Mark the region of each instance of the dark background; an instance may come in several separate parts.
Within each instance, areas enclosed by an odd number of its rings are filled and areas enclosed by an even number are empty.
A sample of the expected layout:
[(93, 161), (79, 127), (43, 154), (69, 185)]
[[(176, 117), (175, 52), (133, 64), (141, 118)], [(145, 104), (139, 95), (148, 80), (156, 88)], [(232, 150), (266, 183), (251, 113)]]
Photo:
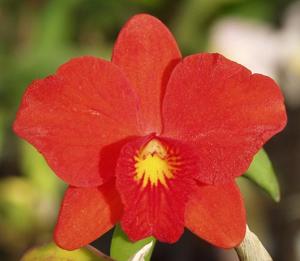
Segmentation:
[[(274, 260), (287, 261), (300, 260), (300, 101), (300, 1), (250, 0), (136, 0), (127, 1), (91, 0), (54, 0), (50, 1), (26, 0), (0, 0), (0, 260), (19, 260), (20, 256), (30, 247), (50, 241), (59, 205), (65, 185), (53, 174), (39, 154), (29, 145), (17, 138), (11, 131), (11, 125), (23, 92), (26, 87), (33, 79), (42, 78), (53, 73), (58, 66), (73, 57), (84, 55), (93, 55), (109, 59), (113, 43), (121, 27), (128, 18), (137, 13), (145, 12), (156, 16), (169, 26), (174, 35), (184, 55), (206, 51), (218, 51), (257, 72), (266, 74), (276, 79), (285, 95), (289, 122), (285, 130), (270, 141), (265, 147), (272, 161), (281, 185), (282, 199), (280, 203), (275, 203), (262, 191), (244, 179), (240, 181), (241, 189), (245, 197), (249, 226), (256, 233), (273, 256)], [(157, 243), (152, 260), (237, 260), (234, 251), (216, 249), (187, 232), (175, 245)], [(99, 249), (108, 253), (111, 232), (93, 244)]]

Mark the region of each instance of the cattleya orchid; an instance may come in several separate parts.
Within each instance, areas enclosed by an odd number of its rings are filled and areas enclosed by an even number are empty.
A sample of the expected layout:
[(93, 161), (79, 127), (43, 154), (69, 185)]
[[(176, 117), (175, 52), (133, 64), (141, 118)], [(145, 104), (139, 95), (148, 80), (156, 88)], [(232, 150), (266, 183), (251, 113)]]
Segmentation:
[(54, 75), (33, 82), (26, 90), (14, 124), (14, 132), (32, 144), (41, 152), (54, 172), (69, 185), (65, 193), (54, 234), (55, 242), (64, 249), (72, 250), (88, 244), (120, 222), (122, 228), (131, 240), (136, 241), (152, 235), (161, 242), (173, 243), (179, 239), (185, 227), (198, 236), (218, 247), (229, 248), (239, 245), (245, 234), (246, 224), (245, 211), (241, 195), (234, 179), (243, 174), (249, 166), (253, 157), (268, 139), (283, 129), (286, 123), (286, 114), (281, 91), (272, 79), (259, 74), (253, 74), (243, 66), (227, 59), (219, 54), (201, 53), (182, 58), (173, 36), (159, 20), (149, 15), (139, 14), (130, 19), (122, 29), (115, 44), (111, 62), (88, 56), (73, 59), (61, 66)]

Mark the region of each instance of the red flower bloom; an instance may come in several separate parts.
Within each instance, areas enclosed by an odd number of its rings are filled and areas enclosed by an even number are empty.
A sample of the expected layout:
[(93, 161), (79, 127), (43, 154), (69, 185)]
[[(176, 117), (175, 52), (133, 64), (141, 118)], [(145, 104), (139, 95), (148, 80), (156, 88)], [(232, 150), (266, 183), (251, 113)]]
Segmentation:
[(151, 235), (164, 242), (175, 242), (181, 235), (185, 227), (200, 237), (219, 247), (230, 248), (240, 243), (245, 233), (245, 212), (241, 196), (233, 179), (246, 171), (254, 155), (270, 137), (282, 130), (286, 123), (286, 117), (282, 94), (273, 80), (260, 74), (253, 74), (244, 67), (218, 54), (195, 54), (182, 59), (175, 41), (166, 27), (157, 18), (142, 14), (133, 17), (122, 29), (115, 45), (111, 62), (92, 57), (76, 58), (61, 66), (55, 75), (33, 82), (26, 91), (14, 124), (15, 132), (35, 146), (44, 156), (57, 175), (70, 185), (65, 194), (55, 231), (55, 242), (64, 249), (78, 248), (94, 240), (120, 221), (123, 229), (132, 240), (138, 240)]

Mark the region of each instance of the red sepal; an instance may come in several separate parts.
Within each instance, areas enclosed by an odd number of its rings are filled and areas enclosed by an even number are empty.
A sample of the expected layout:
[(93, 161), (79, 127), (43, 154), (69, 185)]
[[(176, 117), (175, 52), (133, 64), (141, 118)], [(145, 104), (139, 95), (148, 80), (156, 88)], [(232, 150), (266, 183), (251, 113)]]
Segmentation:
[(63, 65), (58, 70), (56, 75), (48, 77), (42, 80), (35, 81), (29, 86), (24, 95), (14, 125), (14, 131), (20, 136), (35, 146), (44, 156), (54, 172), (66, 182), (75, 186), (98, 186), (110, 178), (113, 174), (113, 164), (109, 164), (100, 158), (108, 159), (105, 153), (111, 157), (109, 145), (138, 133), (136, 113), (138, 104), (135, 96), (122, 72), (112, 63), (94, 57), (83, 57), (74, 59)]
[(139, 14), (131, 18), (125, 25), (120, 32), (114, 47), (113, 53), (112, 62), (118, 65), (127, 76), (140, 99), (141, 105), (139, 116), (141, 120), (143, 133), (147, 135), (152, 132), (161, 133), (161, 103), (168, 79), (175, 65), (179, 62), (181, 55), (176, 43), (172, 35), (164, 24), (155, 17), (145, 14)]
[(271, 136), (282, 130), (286, 123), (286, 116), (283, 97), (279, 88), (273, 80), (263, 75), (253, 74), (244, 67), (218, 54), (199, 54), (187, 57), (175, 68), (169, 81), (163, 103), (163, 117), (164, 129), (163, 134), (169, 137), (187, 142), (195, 147), (199, 156), (200, 172), (198, 177), (201, 182), (212, 184), (225, 183), (242, 174), (246, 171), (250, 164), (254, 155)]
[(115, 223), (119, 221), (122, 211), (122, 205), (118, 193), (115, 188), (115, 184), (112, 181), (96, 188), (86, 188), (70, 187), (66, 190), (59, 214), (58, 220), (54, 234), (54, 238), (57, 245), (64, 249), (71, 250), (79, 248), (90, 243), (113, 227)]
[(185, 226), (195, 234), (201, 238), (218, 247), (225, 248), (232, 248), (238, 245), (244, 239), (246, 228), (246, 221), (244, 205), (238, 187), (233, 183), (227, 183), (229, 184), (215, 185), (198, 185), (194, 193), (193, 192), (186, 206), (185, 219)]

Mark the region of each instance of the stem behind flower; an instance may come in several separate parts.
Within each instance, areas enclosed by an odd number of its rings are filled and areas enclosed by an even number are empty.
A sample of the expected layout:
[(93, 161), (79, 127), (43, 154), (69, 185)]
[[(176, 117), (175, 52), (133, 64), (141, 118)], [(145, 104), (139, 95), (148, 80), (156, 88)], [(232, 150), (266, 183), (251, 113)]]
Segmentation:
[(252, 232), (250, 230), (247, 225), (246, 232), (246, 234), (244, 239), (239, 246), (236, 247), (235, 250), (238, 256), (240, 261), (271, 261), (273, 260), (256, 235)]

